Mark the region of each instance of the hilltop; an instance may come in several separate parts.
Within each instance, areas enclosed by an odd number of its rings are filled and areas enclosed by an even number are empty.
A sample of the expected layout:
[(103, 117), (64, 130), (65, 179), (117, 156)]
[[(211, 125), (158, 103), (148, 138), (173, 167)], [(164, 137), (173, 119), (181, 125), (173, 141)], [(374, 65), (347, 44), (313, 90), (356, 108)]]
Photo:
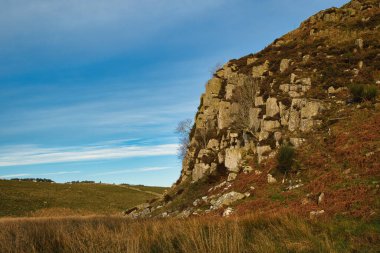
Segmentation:
[(126, 211), (130, 217), (148, 217), (239, 216), (246, 214), (292, 213), (305, 218), (318, 219), (325, 217), (344, 217), (375, 218), (379, 216), (380, 152), (380, 104), (377, 96), (380, 85), (380, 10), (378, 0), (355, 0), (339, 8), (331, 8), (320, 12), (303, 22), (300, 27), (277, 39), (262, 51), (229, 61), (216, 71), (207, 84), (190, 132), (180, 178), (161, 200)]
[(161, 187), (138, 186), (86, 183), (64, 184), (49, 182), (17, 181), (12, 180), (0, 180), (0, 217), (39, 216), (49, 217), (54, 216), (93, 215), (102, 215), (121, 214), (125, 207), (131, 207), (159, 197), (167, 188)]

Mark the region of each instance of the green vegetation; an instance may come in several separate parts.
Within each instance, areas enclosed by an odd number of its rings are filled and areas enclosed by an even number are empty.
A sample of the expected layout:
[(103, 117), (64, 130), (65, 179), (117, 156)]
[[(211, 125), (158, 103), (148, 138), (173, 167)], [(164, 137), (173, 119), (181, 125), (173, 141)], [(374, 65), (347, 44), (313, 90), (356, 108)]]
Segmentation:
[(281, 146), (278, 152), (277, 159), (278, 164), (277, 168), (283, 173), (289, 172), (291, 169), (294, 162), (294, 157), (295, 153), (294, 149), (291, 145), (287, 144), (285, 144)]
[(349, 89), (353, 97), (354, 102), (371, 101), (375, 100), (378, 94), (378, 92), (377, 87), (373, 85), (368, 85), (357, 84), (349, 86)]
[(162, 187), (137, 186), (121, 185), (95, 184), (75, 183), (77, 184), (63, 184), (43, 182), (21, 181), (0, 180), (0, 216), (19, 216), (40, 215), (44, 216), (74, 214), (112, 214), (119, 213), (126, 209), (157, 197), (158, 193), (162, 193), (166, 188)]

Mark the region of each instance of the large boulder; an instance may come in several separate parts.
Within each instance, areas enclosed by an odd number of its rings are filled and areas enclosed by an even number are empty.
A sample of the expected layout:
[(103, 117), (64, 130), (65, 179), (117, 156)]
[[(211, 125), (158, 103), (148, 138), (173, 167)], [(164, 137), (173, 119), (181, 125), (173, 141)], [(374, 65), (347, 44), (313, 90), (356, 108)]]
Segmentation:
[(280, 63), (280, 71), (281, 73), (288, 69), (289, 66), (291, 61), (290, 59), (282, 59)]
[(299, 129), (300, 121), (300, 112), (295, 110), (291, 110), (289, 114), (288, 129), (292, 132), (298, 129)]
[(192, 175), (192, 179), (193, 181), (197, 181), (203, 177), (209, 172), (210, 166), (210, 165), (202, 163), (198, 163), (196, 164), (195, 164)]
[(279, 121), (275, 120), (264, 120), (262, 123), (262, 130), (266, 131), (271, 132), (275, 130), (280, 127), (280, 125)]
[(263, 76), (264, 73), (268, 71), (269, 67), (269, 62), (267, 59), (262, 65), (256, 66), (252, 68), (252, 77), (257, 78)]
[(312, 101), (308, 101), (305, 106), (301, 108), (301, 118), (305, 118), (309, 119), (315, 116), (317, 116), (321, 108), (321, 106), (320, 102)]
[(238, 104), (236, 103), (232, 103), (224, 101), (221, 101), (219, 104), (218, 123), (218, 127), (219, 129), (223, 129), (228, 127), (231, 126), (235, 119), (235, 115), (238, 113), (239, 109)]
[(277, 103), (277, 99), (275, 98), (268, 98), (266, 102), (266, 116), (272, 117), (276, 115), (280, 112), (280, 109)]
[(239, 172), (239, 168), (238, 166), (240, 161), (242, 157), (241, 151), (239, 149), (233, 148), (227, 148), (225, 152), (225, 167), (228, 168), (229, 171), (234, 172)]
[(224, 206), (228, 206), (235, 202), (244, 198), (245, 198), (245, 195), (241, 193), (233, 191), (228, 193), (227, 193), (218, 198), (214, 204), (214, 209), (217, 209)]
[(206, 88), (206, 94), (208, 94), (214, 97), (218, 97), (219, 94), (222, 87), (222, 80), (219, 78), (213, 78), (207, 83)]
[(257, 132), (260, 127), (261, 123), (261, 119), (259, 117), (260, 113), (262, 109), (260, 108), (250, 108), (249, 115), (249, 123), (251, 128), (254, 129), (255, 132)]

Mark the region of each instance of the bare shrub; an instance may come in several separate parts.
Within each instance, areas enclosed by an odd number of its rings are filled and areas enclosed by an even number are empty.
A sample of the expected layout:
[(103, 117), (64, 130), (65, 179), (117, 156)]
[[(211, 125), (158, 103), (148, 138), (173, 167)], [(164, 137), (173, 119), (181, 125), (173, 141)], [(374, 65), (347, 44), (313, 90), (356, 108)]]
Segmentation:
[(180, 121), (177, 126), (175, 131), (179, 136), (179, 137), (178, 158), (182, 160), (183, 160), (186, 155), (190, 140), (189, 138), (190, 134), (193, 124), (191, 119), (186, 119), (181, 121)]
[(236, 100), (239, 105), (239, 110), (236, 116), (236, 125), (237, 129), (245, 131), (250, 132), (250, 109), (254, 107), (255, 102), (255, 98), (260, 88), (260, 80), (252, 77), (248, 76), (240, 87), (237, 87), (236, 96)]
[(195, 138), (198, 143), (199, 143), (201, 149), (202, 148), (206, 148), (209, 140), (212, 138), (212, 133), (213, 127), (212, 127), (210, 122), (208, 121), (206, 121), (201, 124), (203, 125), (197, 126), (195, 133)]

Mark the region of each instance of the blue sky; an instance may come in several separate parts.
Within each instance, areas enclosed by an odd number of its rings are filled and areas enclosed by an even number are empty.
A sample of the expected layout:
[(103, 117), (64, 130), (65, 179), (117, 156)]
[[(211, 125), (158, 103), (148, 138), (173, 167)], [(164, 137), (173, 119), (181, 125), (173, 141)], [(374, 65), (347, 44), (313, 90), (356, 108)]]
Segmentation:
[(347, 1), (337, 0), (201, 0), (64, 0), (0, 0), (0, 178), (25, 177), (37, 177), (50, 178), (58, 182), (77, 180), (91, 180), (112, 183), (125, 183), (170, 186), (180, 175), (181, 164), (176, 155), (177, 139), (174, 130), (178, 121), (194, 117), (204, 87), (215, 65), (258, 51), (277, 38), (297, 27), (305, 19), (320, 10), (334, 6), (340, 6)]

